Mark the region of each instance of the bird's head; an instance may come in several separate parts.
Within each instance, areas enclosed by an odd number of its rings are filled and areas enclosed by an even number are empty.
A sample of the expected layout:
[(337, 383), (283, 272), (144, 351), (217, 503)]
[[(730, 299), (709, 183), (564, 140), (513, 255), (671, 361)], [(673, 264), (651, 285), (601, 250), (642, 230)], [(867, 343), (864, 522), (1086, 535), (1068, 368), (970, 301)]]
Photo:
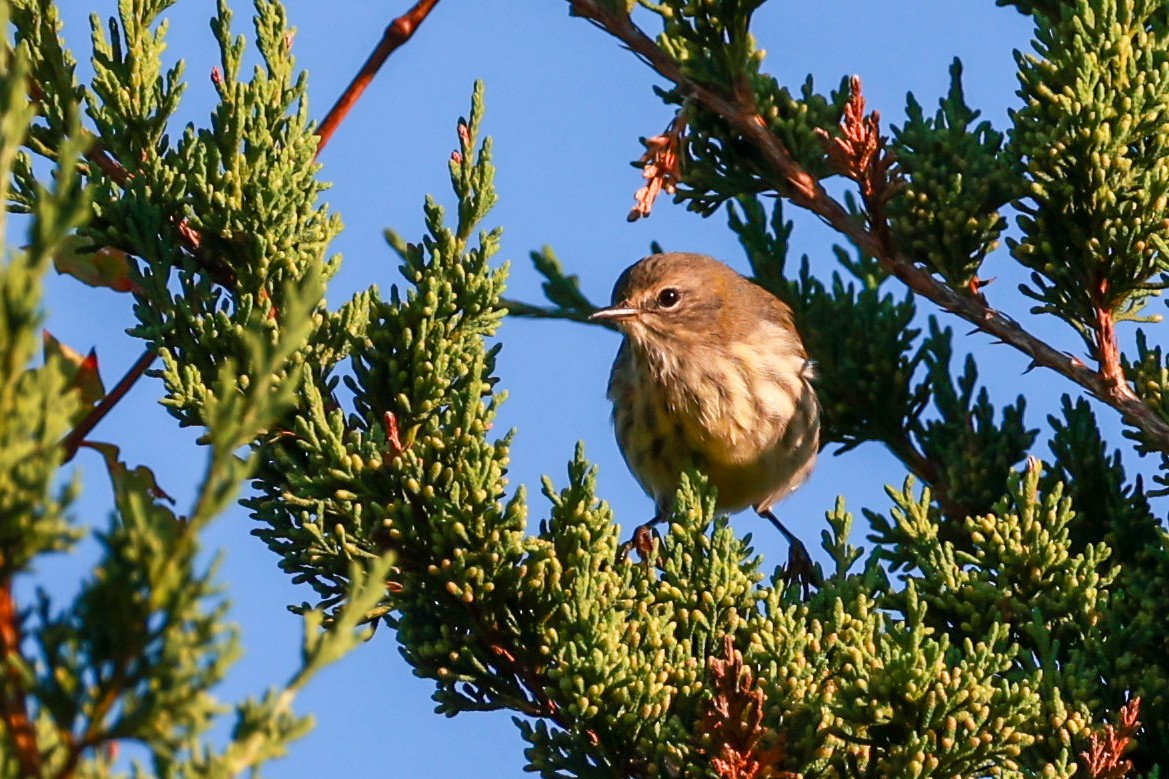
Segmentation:
[(749, 338), (760, 319), (790, 321), (790, 311), (777, 299), (721, 262), (704, 255), (688, 253), (666, 253), (648, 256), (625, 270), (614, 285), (611, 305), (593, 313), (590, 319), (614, 323), (636, 346), (644, 348), (667, 347), (675, 350), (690, 347), (720, 347)]

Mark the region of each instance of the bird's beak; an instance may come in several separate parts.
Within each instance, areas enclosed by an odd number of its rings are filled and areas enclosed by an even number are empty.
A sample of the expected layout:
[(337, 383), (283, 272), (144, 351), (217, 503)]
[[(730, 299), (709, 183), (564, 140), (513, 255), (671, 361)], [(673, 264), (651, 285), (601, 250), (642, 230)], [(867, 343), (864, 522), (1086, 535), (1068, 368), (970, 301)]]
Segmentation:
[(593, 321), (611, 321), (618, 322), (636, 315), (639, 309), (629, 307), (624, 305), (616, 305), (594, 311), (588, 318)]

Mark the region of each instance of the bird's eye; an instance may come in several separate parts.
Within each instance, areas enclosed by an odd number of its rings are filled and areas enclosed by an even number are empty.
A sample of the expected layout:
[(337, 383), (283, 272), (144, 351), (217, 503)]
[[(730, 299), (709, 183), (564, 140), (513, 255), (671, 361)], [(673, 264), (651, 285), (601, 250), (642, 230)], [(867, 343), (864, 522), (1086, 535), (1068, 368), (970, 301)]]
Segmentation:
[(657, 303), (660, 308), (671, 308), (677, 305), (681, 298), (681, 294), (676, 288), (667, 288), (660, 291), (657, 297)]

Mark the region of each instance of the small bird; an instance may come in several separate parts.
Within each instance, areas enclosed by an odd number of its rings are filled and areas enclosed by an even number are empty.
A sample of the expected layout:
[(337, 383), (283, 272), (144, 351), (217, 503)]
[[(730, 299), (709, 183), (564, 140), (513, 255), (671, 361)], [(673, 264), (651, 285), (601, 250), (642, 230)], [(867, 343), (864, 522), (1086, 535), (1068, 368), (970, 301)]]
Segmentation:
[(649, 255), (624, 271), (614, 286), (611, 306), (593, 312), (591, 319), (612, 323), (625, 335), (612, 368), (608, 389), (618, 445), (631, 472), (656, 505), (652, 525), (668, 517), (682, 471), (693, 464), (705, 473), (717, 489), (717, 508), (734, 513), (750, 506), (774, 524), (790, 543), (790, 566), (794, 574), (811, 576), (811, 562), (803, 545), (771, 512), (771, 507), (806, 481), (819, 449), (820, 407), (812, 385), (813, 371), (789, 307), (772, 294), (711, 257), (690, 252)]

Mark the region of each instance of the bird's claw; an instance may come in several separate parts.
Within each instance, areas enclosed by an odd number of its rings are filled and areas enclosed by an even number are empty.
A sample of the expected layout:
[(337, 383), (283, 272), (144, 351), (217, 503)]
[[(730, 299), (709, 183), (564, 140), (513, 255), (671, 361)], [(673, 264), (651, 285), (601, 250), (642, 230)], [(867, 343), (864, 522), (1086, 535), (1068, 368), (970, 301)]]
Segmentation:
[(627, 558), (630, 551), (636, 550), (643, 561), (648, 560), (654, 549), (654, 539), (661, 536), (654, 527), (657, 518), (639, 526), (635, 529), (631, 538), (620, 546), (618, 550), (617, 561), (622, 562)]
[(789, 545), (789, 558), (782, 574), (785, 581), (799, 583), (804, 597), (809, 596), (811, 587), (819, 588), (822, 584), (822, 579), (803, 543), (796, 539)]

